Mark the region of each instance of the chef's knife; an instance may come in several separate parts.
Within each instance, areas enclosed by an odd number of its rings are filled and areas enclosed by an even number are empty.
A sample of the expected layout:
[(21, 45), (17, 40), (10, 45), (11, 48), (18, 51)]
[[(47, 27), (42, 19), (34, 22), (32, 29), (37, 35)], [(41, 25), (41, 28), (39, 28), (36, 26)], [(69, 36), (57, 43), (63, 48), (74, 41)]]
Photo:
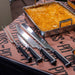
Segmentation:
[(26, 41), (28, 43), (34, 48), (38, 48), (42, 53), (51, 63), (51, 64), (55, 65), (56, 63), (56, 62), (55, 58), (50, 55), (45, 49), (41, 48), (41, 46), (35, 41), (26, 33), (17, 25), (16, 26), (18, 32)]
[(21, 26), (35, 39), (45, 48), (49, 49), (49, 47), (50, 47), (46, 41), (34, 32), (29, 26), (24, 23), (23, 22)]
[(20, 42), (27, 48), (35, 59), (37, 63), (42, 61), (42, 59), (30, 46), (24, 41), (26, 40), (22, 40), (24, 39), (18, 34), (17, 35), (18, 37)]
[(41, 44), (44, 48), (49, 49), (62, 61), (66, 67), (71, 65), (71, 64), (67, 59), (54, 49), (47, 43), (47, 41), (42, 38), (33, 31), (29, 26), (24, 23), (21, 25), (29, 34)]

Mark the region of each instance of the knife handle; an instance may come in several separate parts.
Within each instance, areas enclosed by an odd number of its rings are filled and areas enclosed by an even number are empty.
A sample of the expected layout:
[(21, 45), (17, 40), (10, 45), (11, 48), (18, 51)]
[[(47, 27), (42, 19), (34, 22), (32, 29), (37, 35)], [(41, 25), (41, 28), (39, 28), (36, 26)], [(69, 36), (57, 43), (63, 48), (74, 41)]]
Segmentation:
[(28, 49), (34, 58), (35, 58), (36, 62), (41, 62), (42, 61), (42, 57), (41, 57), (30, 47), (28, 47)]
[(49, 60), (52, 65), (56, 65), (56, 59), (49, 54), (45, 49), (41, 48), (40, 50), (45, 57)]
[(17, 45), (17, 49), (21, 51), (21, 53), (25, 56), (28, 61), (28, 62), (32, 62), (32, 57), (30, 57), (27, 53), (22, 47), (18, 46)]
[(61, 60), (66, 67), (69, 67), (71, 64), (71, 62), (70, 62), (63, 56), (58, 52), (56, 51), (54, 51), (54, 53), (57, 57), (57, 58)]

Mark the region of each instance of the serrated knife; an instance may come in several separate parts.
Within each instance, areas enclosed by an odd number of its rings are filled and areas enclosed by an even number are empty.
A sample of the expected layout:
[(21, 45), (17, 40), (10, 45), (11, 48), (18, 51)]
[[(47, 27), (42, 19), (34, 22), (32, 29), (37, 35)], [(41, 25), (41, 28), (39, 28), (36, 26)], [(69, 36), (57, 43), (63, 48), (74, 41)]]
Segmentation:
[(42, 38), (33, 31), (29, 26), (24, 23), (21, 25), (29, 34), (41, 44), (44, 48), (49, 49), (57, 56), (57, 58), (61, 60), (66, 67), (70, 66), (71, 64), (67, 59), (58, 52), (47, 43), (47, 41)]
[(33, 48), (38, 48), (43, 55), (49, 60), (51, 64), (55, 65), (56, 63), (56, 61), (54, 57), (53, 57), (44, 49), (35, 41), (25, 32), (17, 25), (16, 26), (17, 31), (21, 36), (22, 37), (23, 37), (26, 42), (30, 44)]
[(35, 59), (37, 63), (42, 61), (42, 57), (41, 57), (29, 46), (22, 37), (18, 34), (17, 35), (19, 40), (23, 45), (24, 46), (27, 48)]

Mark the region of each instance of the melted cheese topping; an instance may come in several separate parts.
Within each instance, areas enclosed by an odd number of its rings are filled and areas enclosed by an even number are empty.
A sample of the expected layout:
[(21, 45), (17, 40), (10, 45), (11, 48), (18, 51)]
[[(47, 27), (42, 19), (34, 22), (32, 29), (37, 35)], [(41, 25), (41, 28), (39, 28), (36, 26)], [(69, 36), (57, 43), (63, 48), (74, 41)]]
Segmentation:
[[(52, 4), (38, 7), (34, 8), (30, 8), (26, 9), (26, 11), (28, 14), (36, 24), (39, 28), (41, 31), (47, 31), (52, 30), (58, 28), (59, 28), (59, 22), (63, 20), (65, 20), (71, 18), (73, 19), (73, 24), (75, 24), (75, 16), (63, 7), (60, 5), (56, 3), (52, 3)], [(71, 24), (70, 20), (69, 22), (63, 23), (62, 22), (61, 27), (67, 26)]]

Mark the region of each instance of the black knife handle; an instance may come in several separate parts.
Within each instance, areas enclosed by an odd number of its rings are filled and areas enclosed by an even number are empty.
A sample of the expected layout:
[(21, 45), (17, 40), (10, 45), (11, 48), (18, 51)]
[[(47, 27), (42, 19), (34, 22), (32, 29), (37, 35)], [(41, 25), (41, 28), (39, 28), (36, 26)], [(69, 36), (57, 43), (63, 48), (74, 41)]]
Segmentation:
[(28, 47), (28, 49), (34, 58), (35, 58), (36, 62), (41, 62), (42, 61), (42, 57), (41, 57), (30, 47)]
[(17, 46), (17, 49), (21, 51), (21, 53), (25, 56), (28, 61), (28, 62), (32, 62), (32, 57), (30, 57), (24, 49), (19, 46)]
[(41, 48), (40, 50), (45, 57), (49, 60), (52, 65), (56, 65), (56, 59), (49, 54), (45, 49)]
[(61, 60), (66, 67), (69, 67), (71, 64), (67, 59), (58, 52), (56, 51), (54, 51), (54, 53), (57, 57), (57, 58)]

